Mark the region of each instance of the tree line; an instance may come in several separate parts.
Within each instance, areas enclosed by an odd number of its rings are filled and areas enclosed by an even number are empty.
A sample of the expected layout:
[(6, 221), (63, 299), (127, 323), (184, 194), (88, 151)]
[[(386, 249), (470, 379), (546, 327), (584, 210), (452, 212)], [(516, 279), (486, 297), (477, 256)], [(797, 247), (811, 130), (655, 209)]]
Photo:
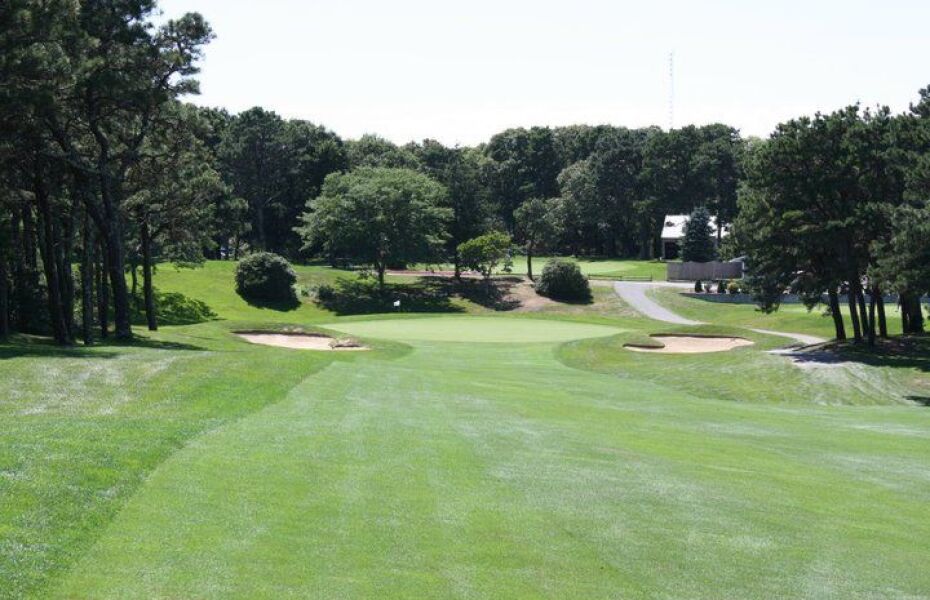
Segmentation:
[(197, 64), (213, 33), (201, 15), (193, 13), (155, 25), (156, 0), (10, 0), (0, 5), (0, 298), (0, 336), (12, 331), (49, 333), (62, 344), (110, 337), (130, 339), (133, 320), (141, 315), (150, 329), (158, 328), (153, 273), (159, 263), (195, 264), (206, 258), (235, 259), (247, 252), (268, 250), (296, 260), (317, 252), (336, 262), (344, 258), (335, 248), (308, 247), (298, 230), (309, 199), (320, 196), (327, 176), (366, 168), (398, 169), (428, 177), (442, 188), (440, 204), (449, 219), (435, 236), (459, 271), (459, 244), (488, 231), (505, 230), (532, 252), (548, 249), (581, 254), (653, 255), (662, 214), (708, 205), (725, 219), (734, 213), (743, 142), (735, 129), (721, 125), (670, 131), (603, 126), (539, 127), (506, 130), (478, 147), (448, 147), (431, 140), (399, 146), (373, 135), (346, 141), (323, 127), (303, 120), (288, 120), (259, 107), (237, 114), (183, 103), (183, 97), (197, 92)]
[(398, 145), (372, 134), (350, 141), (311, 121), (286, 119), (260, 106), (237, 114), (187, 104), (182, 99), (197, 92), (198, 61), (214, 33), (196, 12), (155, 25), (156, 0), (9, 0), (0, 8), (0, 337), (12, 331), (50, 333), (61, 344), (110, 337), (130, 339), (135, 319), (157, 329), (157, 298), (152, 275), (159, 264), (194, 265), (207, 258), (232, 260), (256, 251), (270, 251), (297, 260), (318, 256), (335, 264), (361, 261), (379, 272), (426, 258), (452, 262), (457, 275), (465, 265), (459, 248), (476, 237), (502, 231), (525, 251), (532, 278), (532, 256), (543, 252), (650, 258), (657, 254), (664, 215), (697, 212), (737, 224), (727, 252), (748, 254), (753, 283), (765, 309), (775, 309), (782, 292), (794, 288), (813, 299), (826, 289), (841, 338), (840, 294), (850, 290), (855, 338), (886, 332), (882, 293), (901, 293), (907, 332), (923, 327), (919, 297), (926, 289), (924, 236), (929, 105), (926, 92), (905, 116), (853, 108), (781, 124), (769, 140), (743, 139), (735, 128), (720, 124), (669, 130), (585, 125), (507, 129), (476, 147), (448, 147), (432, 139)]
[(895, 115), (885, 106), (873, 110), (852, 106), (827, 114), (798, 118), (779, 125), (767, 141), (749, 147), (734, 228), (739, 247), (748, 254), (750, 280), (763, 310), (775, 310), (785, 291), (799, 292), (811, 308), (826, 294), (826, 303), (834, 321), (836, 339), (847, 339), (840, 297), (845, 294), (853, 340), (875, 344), (876, 337), (888, 337), (885, 294), (897, 295), (904, 333), (921, 333), (924, 327), (920, 298), (930, 290), (930, 207), (930, 88), (925, 88), (907, 112)]

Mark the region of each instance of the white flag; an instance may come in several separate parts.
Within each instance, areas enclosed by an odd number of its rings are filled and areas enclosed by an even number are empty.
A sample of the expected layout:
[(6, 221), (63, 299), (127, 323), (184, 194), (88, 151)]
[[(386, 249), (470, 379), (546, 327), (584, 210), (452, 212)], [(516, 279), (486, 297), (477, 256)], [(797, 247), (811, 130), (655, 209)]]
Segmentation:
[(400, 300), (396, 300), (393, 302), (393, 306), (396, 308), (400, 307), (401, 306), (401, 302)]

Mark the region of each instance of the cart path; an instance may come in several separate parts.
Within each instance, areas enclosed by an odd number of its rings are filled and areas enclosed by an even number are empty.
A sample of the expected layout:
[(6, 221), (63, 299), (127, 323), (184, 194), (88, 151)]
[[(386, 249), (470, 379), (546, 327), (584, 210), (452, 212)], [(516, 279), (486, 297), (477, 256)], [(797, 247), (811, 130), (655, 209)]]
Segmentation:
[[(690, 288), (689, 284), (679, 284), (668, 282), (630, 282), (618, 281), (614, 283), (615, 293), (635, 310), (647, 317), (655, 320), (682, 325), (699, 325), (706, 324), (705, 322), (688, 319), (677, 314), (660, 305), (648, 296), (647, 292), (653, 289), (661, 287)], [(826, 342), (826, 339), (815, 336), (804, 334), (749, 328), (749, 330), (757, 333), (785, 337), (805, 346)]]

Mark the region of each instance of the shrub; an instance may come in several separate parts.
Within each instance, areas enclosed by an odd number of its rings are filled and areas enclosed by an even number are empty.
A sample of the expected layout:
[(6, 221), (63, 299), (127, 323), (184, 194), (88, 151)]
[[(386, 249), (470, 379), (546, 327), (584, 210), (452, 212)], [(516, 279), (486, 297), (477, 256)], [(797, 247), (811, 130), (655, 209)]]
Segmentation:
[(576, 262), (556, 259), (548, 262), (544, 268), (539, 281), (536, 285), (536, 290), (538, 294), (549, 297), (553, 299), (571, 302), (589, 302), (592, 297), (588, 280), (582, 273)]
[(720, 294), (725, 294), (727, 290), (727, 284), (725, 281), (721, 280), (718, 282), (717, 289), (717, 293)]
[(336, 291), (335, 287), (329, 284), (320, 284), (316, 290), (316, 298), (319, 302), (324, 303), (333, 301), (336, 296)]
[(728, 294), (735, 294), (739, 293), (740, 289), (739, 284), (735, 281), (731, 280), (728, 284), (727, 289)]
[(701, 280), (697, 280), (695, 283), (694, 290), (695, 293), (701, 293), (703, 290), (703, 288)]
[(273, 253), (260, 252), (251, 255), (240, 261), (237, 267), (235, 276), (236, 282), (236, 290), (244, 299), (277, 302), (291, 302), (296, 300), (294, 288), (296, 281), (296, 275), (293, 269), (286, 259)]

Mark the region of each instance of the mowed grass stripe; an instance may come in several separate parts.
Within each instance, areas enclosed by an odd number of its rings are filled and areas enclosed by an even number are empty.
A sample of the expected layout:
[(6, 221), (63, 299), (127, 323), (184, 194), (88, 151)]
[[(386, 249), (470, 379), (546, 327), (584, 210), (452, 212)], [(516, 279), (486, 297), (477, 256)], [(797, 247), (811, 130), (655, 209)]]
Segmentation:
[[(59, 591), (64, 597), (450, 597), (644, 597), (648, 596), (721, 597), (916, 595), (930, 586), (930, 575), (922, 568), (922, 544), (930, 532), (924, 509), (930, 497), (928, 464), (913, 457), (929, 455), (930, 424), (919, 412), (888, 409), (785, 409), (704, 399), (653, 384), (571, 369), (555, 361), (551, 346), (420, 343), (416, 351), (398, 360), (340, 362), (307, 379), (282, 402), (199, 440), (170, 459), (129, 504)], [(869, 467), (882, 464), (897, 466), (890, 472)], [(879, 429), (861, 431), (864, 421)]]
[(417, 319), (392, 319), (328, 324), (323, 327), (357, 336), (402, 341), (434, 341), (484, 343), (526, 343), (559, 342), (587, 338), (612, 336), (621, 333), (622, 329), (610, 326), (553, 320), (498, 317), (436, 317)]

